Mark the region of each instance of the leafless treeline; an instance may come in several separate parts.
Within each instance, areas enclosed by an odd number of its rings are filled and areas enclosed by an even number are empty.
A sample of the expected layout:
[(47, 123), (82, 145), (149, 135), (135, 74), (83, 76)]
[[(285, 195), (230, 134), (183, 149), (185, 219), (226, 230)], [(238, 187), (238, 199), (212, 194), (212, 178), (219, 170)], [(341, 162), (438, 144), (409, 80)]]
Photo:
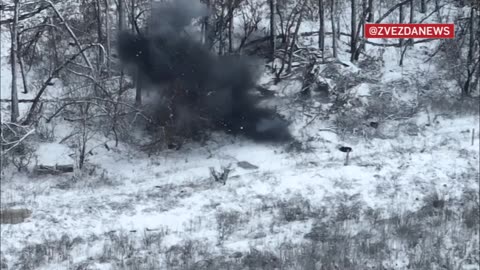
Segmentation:
[[(141, 84), (127, 78), (117, 62), (113, 48), (117, 31), (122, 30), (143, 33), (153, 0), (92, 0), (70, 1), (46, 0), (36, 1), (12, 0), (1, 5), (2, 15), (0, 22), (2, 30), (10, 29), (11, 45), (11, 98), (1, 100), (10, 104), (10, 122), (2, 124), (18, 129), (21, 125), (25, 135), (41, 122), (50, 122), (53, 118), (61, 116), (68, 121), (80, 123), (79, 128), (74, 133), (83, 150), (79, 152), (80, 168), (88, 151), (85, 143), (94, 135), (93, 122), (107, 119), (104, 132), (118, 143), (123, 129), (128, 129), (131, 122), (140, 117), (149, 120), (141, 111)], [(363, 24), (371, 22), (380, 23), (398, 16), (398, 22), (420, 23), (436, 17), (441, 22), (440, 10), (447, 5), (470, 7), (469, 15), (449, 18), (457, 25), (456, 39), (443, 41), (432, 55), (445, 57), (453, 64), (449, 67), (456, 75), (463, 95), (469, 96), (479, 84), (480, 4), (474, 0), (437, 0), (433, 1), (419, 0), (353, 0), (347, 1), (329, 0), (202, 0), (211, 11), (208, 16), (199, 20), (196, 25), (201, 28), (202, 42), (219, 54), (255, 53), (270, 59), (278, 82), (293, 72), (295, 63), (305, 66), (311, 61), (332, 61), (336, 59), (339, 49), (347, 47), (352, 62), (357, 62), (365, 51), (365, 45), (398, 47), (403, 54), (399, 65), (403, 64), (404, 55), (411, 47), (430, 40), (401, 40), (397, 43), (372, 42), (363, 38)], [(299, 37), (318, 36), (318, 50), (303, 48), (299, 43)], [(53, 99), (47, 97), (52, 85), (62, 83), (62, 92)], [(302, 31), (302, 25), (306, 22), (318, 22), (318, 28), (308, 32)], [(18, 139), (9, 141), (4, 131), (2, 137), (3, 148), (14, 145)], [(22, 102), (29, 105), (24, 115), (20, 115), (19, 106)], [(19, 91), (32, 94), (30, 99), (18, 99)], [(127, 89), (137, 88), (134, 98)]]

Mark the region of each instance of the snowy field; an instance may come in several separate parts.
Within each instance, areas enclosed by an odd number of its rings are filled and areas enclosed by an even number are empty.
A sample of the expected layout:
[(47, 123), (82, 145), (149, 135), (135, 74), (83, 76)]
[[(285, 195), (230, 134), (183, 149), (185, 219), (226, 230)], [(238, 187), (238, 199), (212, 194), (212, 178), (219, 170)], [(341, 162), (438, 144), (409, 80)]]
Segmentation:
[[(394, 140), (377, 139), (350, 144), (353, 149), (349, 166), (344, 166), (344, 154), (336, 149), (338, 142), (334, 136), (314, 142), (310, 153), (287, 153), (280, 147), (260, 145), (241, 140), (233, 142), (211, 143), (201, 148), (194, 145), (178, 152), (171, 152), (149, 157), (130, 148), (123, 147), (110, 151), (98, 147), (89, 163), (95, 164), (90, 177), (77, 181), (70, 176), (32, 178), (27, 174), (5, 174), (2, 183), (2, 205), (32, 209), (33, 213), (28, 222), (12, 225), (1, 225), (2, 250), (7, 262), (15, 262), (18, 256), (28, 256), (47, 265), (45, 269), (62, 269), (88, 262), (107, 269), (148, 252), (171, 251), (172, 246), (182, 246), (188, 240), (205, 246), (211, 254), (249, 253), (252, 249), (277, 251), (281, 245), (287, 243), (300, 245), (313, 230), (316, 222), (332, 218), (344, 234), (354, 237), (372, 229), (369, 218), (361, 213), (374, 211), (380, 220), (399, 218), (391, 224), (401, 229), (403, 218), (427, 208), (429, 219), (442, 223), (436, 225), (448, 237), (465, 237), (471, 241), (464, 250), (471, 253), (477, 244), (475, 231), (462, 231), (467, 216), (448, 218), (449, 212), (464, 209), (466, 191), (475, 192), (478, 188), (478, 136), (471, 145), (471, 128), (478, 125), (478, 118), (463, 117), (454, 119), (438, 119), (438, 123), (428, 126), (419, 119), (417, 125), (421, 128), (416, 136), (400, 136)], [(69, 151), (58, 143), (39, 145), (38, 154), (41, 163), (62, 164)], [(388, 256), (399, 257), (400, 263), (407, 265), (416, 255), (402, 245), (416, 231), (408, 232), (403, 236), (387, 236), (399, 242), (399, 247)], [(225, 185), (212, 181), (208, 167), (219, 168), (231, 164), (233, 169)], [(259, 168), (243, 169), (236, 164), (245, 160)], [(194, 262), (201, 259), (203, 246), (194, 251), (200, 253), (188, 259)], [(445, 203), (438, 209), (432, 206), (437, 200)], [(110, 256), (105, 263), (101, 266), (102, 256)], [(127, 245), (123, 251), (117, 245)]]
[[(116, 148), (112, 140), (99, 136), (93, 138), (83, 173), (39, 176), (32, 172), (34, 165), (61, 165), (74, 163), (76, 151), (62, 141), (72, 130), (70, 123), (60, 120), (54, 123), (51, 141), (34, 141), (35, 151), (27, 171), (18, 172), (13, 166), (3, 168), (1, 175), (1, 208), (30, 209), (31, 215), (22, 223), (1, 225), (2, 269), (286, 269), (479, 269), (479, 146), (480, 122), (478, 111), (469, 113), (443, 112), (425, 106), (408, 117), (383, 118), (378, 125), (348, 131), (346, 119), (324, 117), (333, 104), (323, 101), (312, 102), (307, 109), (290, 100), (300, 83), (292, 78), (273, 86), (273, 75), (267, 72), (261, 78), (262, 84), (277, 92), (277, 101), (282, 112), (292, 122), (291, 129), (299, 143), (288, 145), (259, 144), (243, 138), (217, 133), (204, 145), (188, 143), (179, 150), (149, 151), (121, 142)], [(436, 43), (418, 44), (407, 52), (403, 67), (398, 66), (399, 48), (366, 46), (366, 54), (377, 56), (380, 62), (364, 67), (348, 62), (349, 54), (342, 49), (338, 58), (348, 66), (337, 67), (340, 80), (325, 78), (333, 85), (354, 79), (354, 85), (345, 93), (355, 101), (343, 115), (353, 119), (385, 95), (390, 97), (390, 106), (419, 102), (419, 96), (408, 89), (437, 80), (437, 66), (425, 61)], [(8, 36), (2, 30), (1, 75), (1, 99), (9, 98), (11, 81), (8, 59)], [(210, 170), (221, 172), (226, 168), (231, 169), (225, 184), (214, 181)], [(58, 81), (46, 95), (51, 98), (61, 92), (62, 84)], [(342, 146), (352, 147), (346, 164), (346, 153), (339, 151)], [(305, 22), (300, 32), (309, 32), (314, 26)], [(303, 44), (313, 44), (317, 37), (302, 38)], [(6, 117), (8, 104), (2, 102), (2, 118)], [(332, 64), (321, 64), (320, 68), (327, 73)], [(24, 102), (20, 108), (23, 114), (30, 108)], [(20, 99), (33, 98), (32, 94), (19, 94)], [(365, 119), (367, 124), (379, 119)], [(439, 83), (447, 87), (452, 81)]]

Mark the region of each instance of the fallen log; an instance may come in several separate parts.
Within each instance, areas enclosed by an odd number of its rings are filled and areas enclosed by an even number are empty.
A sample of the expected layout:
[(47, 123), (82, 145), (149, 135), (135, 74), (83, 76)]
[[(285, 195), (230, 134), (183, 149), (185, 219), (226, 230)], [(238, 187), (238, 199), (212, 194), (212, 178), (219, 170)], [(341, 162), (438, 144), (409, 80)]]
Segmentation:
[(30, 217), (32, 213), (32, 211), (28, 209), (1, 209), (0, 212), (0, 224), (18, 224), (24, 222), (24, 220)]
[(38, 175), (44, 175), (48, 174), (55, 175), (72, 172), (74, 171), (74, 167), (72, 163), (68, 165), (58, 165), (52, 166), (42, 165), (38, 165), (34, 167), (34, 173)]

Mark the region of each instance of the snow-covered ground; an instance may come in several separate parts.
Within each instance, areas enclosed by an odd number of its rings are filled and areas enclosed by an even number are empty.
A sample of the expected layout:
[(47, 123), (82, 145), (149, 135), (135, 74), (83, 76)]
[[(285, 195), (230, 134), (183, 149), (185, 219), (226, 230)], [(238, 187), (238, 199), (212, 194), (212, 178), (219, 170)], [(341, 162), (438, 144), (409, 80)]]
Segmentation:
[[(91, 176), (77, 181), (68, 176), (30, 178), (28, 174), (7, 174), (2, 181), (2, 205), (28, 208), (34, 211), (26, 223), (1, 226), (2, 251), (8, 262), (12, 262), (22, 248), (51, 241), (59, 241), (62, 236), (84, 239), (73, 251), (68, 251), (70, 265), (92, 258), (96, 261), (103, 253), (102, 247), (110, 232), (122, 232), (140, 238), (148, 231), (163, 231), (162, 247), (167, 248), (187, 239), (200, 241), (214, 247), (219, 243), (218, 213), (239, 213), (240, 219), (222, 245), (222, 249), (246, 252), (251, 248), (268, 249), (287, 239), (298, 243), (309, 230), (314, 217), (299, 221), (283, 220), (281, 207), (283, 203), (293, 204), (296, 198), (308, 203), (313, 211), (323, 207), (336, 209), (335, 198), (357, 195), (356, 201), (361, 209), (382, 209), (386, 219), (389, 213), (405, 213), (419, 210), (424, 204), (424, 198), (435, 192), (445, 201), (461, 198), (464, 190), (478, 190), (478, 137), (471, 143), (471, 129), (479, 125), (477, 117), (442, 119), (428, 127), (419, 119), (420, 132), (415, 136), (402, 135), (394, 140), (375, 140), (347, 145), (353, 148), (349, 166), (344, 166), (344, 154), (336, 149), (339, 141), (315, 142), (311, 153), (286, 153), (281, 147), (261, 145), (241, 140), (230, 143), (211, 143), (201, 148), (192, 145), (189, 149), (149, 157), (127, 146), (111, 151), (99, 147), (89, 162), (97, 166)], [(52, 164), (61, 163), (59, 157), (68, 158), (68, 150), (58, 144), (39, 145), (39, 162)], [(208, 167), (219, 168), (231, 164), (233, 169), (225, 185), (212, 181)], [(258, 169), (244, 169), (236, 165), (242, 160), (258, 166)]]
[[(65, 234), (71, 239), (93, 235), (97, 237), (93, 242), (87, 240), (70, 255), (73, 263), (100, 256), (105, 235), (113, 231), (123, 231), (140, 237), (147, 230), (166, 231), (162, 244), (168, 247), (186, 239), (197, 239), (215, 246), (218, 240), (216, 213), (238, 211), (243, 219), (222, 246), (233, 251), (247, 251), (251, 248), (267, 248), (285, 239), (301, 241), (310, 228), (310, 222), (283, 222), (278, 212), (280, 204), (296, 197), (308, 201), (311, 208), (333, 207), (330, 197), (359, 195), (358, 200), (362, 208), (384, 209), (388, 213), (404, 213), (417, 210), (422, 206), (424, 197), (436, 192), (445, 200), (460, 198), (464, 190), (478, 189), (478, 136), (472, 146), (470, 130), (478, 125), (478, 117), (464, 117), (455, 119), (441, 119), (429, 128), (419, 119), (420, 133), (416, 136), (403, 135), (394, 140), (373, 140), (350, 145), (353, 149), (349, 166), (344, 166), (344, 153), (337, 150), (335, 141), (314, 143), (312, 153), (285, 153), (281, 147), (260, 145), (240, 140), (233, 143), (211, 143), (201, 148), (196, 147), (149, 157), (126, 146), (114, 151), (99, 148), (89, 162), (98, 166), (90, 177), (77, 181), (68, 176), (31, 178), (28, 174), (12, 174), (2, 179), (2, 205), (30, 208), (34, 211), (28, 222), (14, 225), (1, 225), (2, 250), (9, 262), (22, 247), (56, 240)], [(57, 144), (39, 145), (40, 163), (61, 163), (57, 156), (68, 158), (68, 150)], [(234, 169), (225, 185), (212, 181), (208, 167), (218, 168), (232, 164)], [(257, 169), (243, 169), (235, 164), (244, 160), (259, 167)], [(254, 239), (259, 233), (262, 237)]]
[[(307, 117), (295, 108), (289, 108), (293, 134), (304, 141), (300, 150), (283, 145), (258, 144), (244, 139), (217, 134), (205, 145), (189, 144), (177, 151), (169, 150), (152, 155), (122, 142), (116, 148), (110, 141), (105, 148), (101, 137), (91, 143), (97, 145), (88, 157), (86, 168), (81, 175), (40, 176), (7, 168), (2, 171), (1, 192), (1, 208), (27, 208), (33, 213), (24, 223), (1, 225), (1, 254), (8, 269), (276, 269), (320, 269), (319, 260), (328, 268), (327, 260), (332, 260), (339, 269), (361, 269), (355, 266), (374, 267), (377, 262), (387, 269), (458, 269), (478, 269), (478, 219), (473, 218), (475, 224), (468, 223), (471, 208), (478, 209), (478, 198), (466, 196), (479, 192), (479, 115), (444, 114), (427, 110), (419, 112), (409, 119), (394, 119), (382, 122), (378, 128), (370, 127), (357, 135), (335, 133), (332, 121)], [(352, 64), (342, 69), (345, 73), (367, 76), (376, 82), (363, 82), (350, 89), (350, 94), (360, 98), (360, 104), (368, 103), (373, 92), (380, 90), (393, 96), (393, 102), (413, 102), (419, 97), (401, 86), (414, 85), (420, 74), (432, 74), (437, 71), (434, 65), (425, 62), (425, 52), (433, 50), (435, 42), (416, 46), (407, 52), (403, 67), (398, 66), (399, 48), (366, 46), (367, 54), (380, 56), (384, 65), (378, 70), (361, 69)], [(74, 163), (76, 150), (60, 143), (71, 128), (68, 124), (58, 121), (54, 139), (50, 142), (37, 142), (30, 170), (34, 164), (53, 165)], [(10, 84), (7, 45), (2, 41), (1, 98), (9, 98)], [(278, 90), (284, 101), (298, 90), (298, 82), (288, 80), (270, 88)], [(219, 171), (228, 166), (233, 169), (224, 185), (212, 179), (210, 168)], [(341, 145), (353, 148), (345, 165), (346, 154), (338, 150)], [(348, 64), (348, 54), (340, 49), (339, 59)], [(426, 258), (438, 258), (431, 265), (423, 264)], [(267, 84), (273, 79), (268, 73), (261, 80)], [(305, 23), (303, 31), (310, 31), (313, 26)], [(442, 263), (452, 263), (444, 268), (434, 268)], [(318, 262), (310, 267), (306, 265), (310, 259)], [(245, 161), (255, 166), (247, 169)], [(345, 255), (351, 259), (337, 261)], [(317, 108), (329, 106), (323, 103)]]

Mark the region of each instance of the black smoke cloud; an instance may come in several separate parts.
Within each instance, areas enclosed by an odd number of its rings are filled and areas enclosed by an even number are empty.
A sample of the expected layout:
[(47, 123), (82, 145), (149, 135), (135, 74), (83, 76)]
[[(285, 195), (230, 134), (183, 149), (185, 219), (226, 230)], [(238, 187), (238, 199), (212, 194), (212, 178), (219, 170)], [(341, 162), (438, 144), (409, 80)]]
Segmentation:
[(138, 77), (149, 91), (158, 91), (162, 99), (155, 103), (157, 115), (169, 115), (168, 120), (178, 132), (198, 133), (203, 131), (207, 125), (212, 128), (219, 129), (231, 134), (240, 134), (258, 141), (288, 141), (292, 138), (288, 129), (288, 123), (272, 109), (260, 107), (251, 92), (256, 86), (256, 75), (260, 72), (252, 67), (252, 62), (244, 57), (232, 56), (218, 56), (212, 53), (199, 42), (195, 40), (187, 30), (193, 19), (207, 14), (207, 9), (196, 0), (175, 0), (175, 1), (159, 3), (153, 8), (151, 17), (149, 21), (146, 34), (136, 35), (125, 32), (119, 34), (117, 48), (121, 62), (127, 67), (136, 67)]

